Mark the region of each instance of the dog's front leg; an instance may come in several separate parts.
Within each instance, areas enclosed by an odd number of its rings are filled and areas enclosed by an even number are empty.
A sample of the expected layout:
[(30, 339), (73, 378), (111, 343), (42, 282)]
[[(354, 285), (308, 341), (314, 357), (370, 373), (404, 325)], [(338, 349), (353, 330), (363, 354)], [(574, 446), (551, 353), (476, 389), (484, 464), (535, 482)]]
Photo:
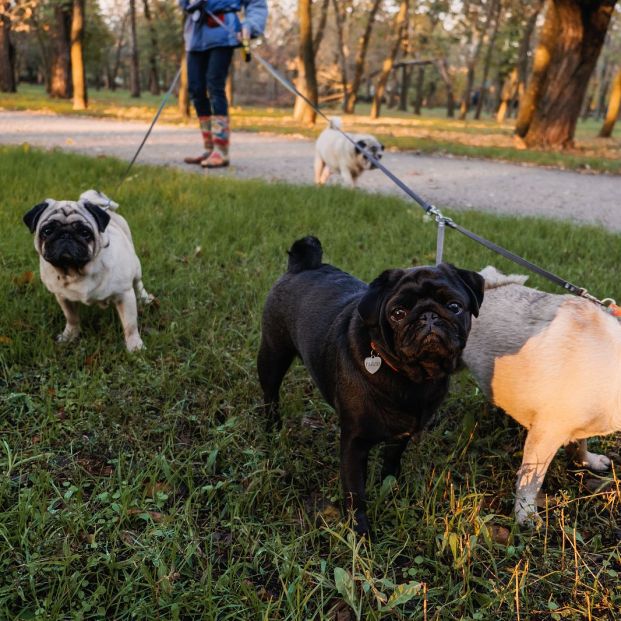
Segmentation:
[(564, 444), (564, 438), (560, 438), (552, 429), (539, 429), (534, 427), (529, 430), (524, 447), (522, 464), (519, 470), (516, 488), (515, 513), (517, 522), (521, 525), (536, 525), (542, 521), (537, 514), (536, 497), (540, 490), (549, 465), (559, 448)]
[(351, 172), (347, 166), (341, 165), (341, 176), (343, 180), (345, 185), (350, 188), (355, 188), (355, 181), (353, 176)]
[(66, 320), (66, 324), (63, 332), (56, 336), (56, 341), (60, 343), (70, 342), (76, 339), (80, 333), (79, 308), (79, 303), (71, 301), (56, 293), (56, 298), (62, 310)]
[(372, 444), (359, 438), (353, 436), (344, 428), (341, 433), (340, 462), (341, 481), (345, 498), (345, 509), (353, 511), (355, 521), (354, 530), (361, 535), (368, 535), (370, 530), (369, 522), (366, 513), (366, 493), (367, 465), (369, 452)]
[(571, 442), (566, 445), (565, 449), (569, 458), (577, 464), (583, 467), (586, 467), (596, 472), (602, 472), (611, 468), (611, 460), (606, 456), (601, 454), (591, 453), (587, 448), (587, 440), (583, 439), (576, 442)]
[(123, 293), (121, 297), (115, 301), (116, 308), (123, 327), (126, 346), (127, 350), (131, 352), (142, 349), (144, 345), (142, 341), (138, 330), (137, 313), (137, 305), (135, 293), (133, 289), (129, 289)]
[(381, 473), (382, 482), (387, 476), (393, 476), (398, 477), (401, 469), (401, 457), (409, 442), (409, 436), (405, 438), (386, 443), (383, 449), (383, 463)]

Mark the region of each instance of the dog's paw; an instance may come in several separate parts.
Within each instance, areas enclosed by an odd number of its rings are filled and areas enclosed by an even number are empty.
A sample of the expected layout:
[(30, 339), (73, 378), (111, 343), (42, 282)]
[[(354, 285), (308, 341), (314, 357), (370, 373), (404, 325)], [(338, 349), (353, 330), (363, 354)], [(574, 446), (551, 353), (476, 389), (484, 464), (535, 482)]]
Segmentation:
[(609, 470), (611, 466), (611, 459), (604, 455), (600, 454), (592, 453), (587, 450), (583, 463), (583, 465), (596, 472), (601, 472)]
[(129, 352), (134, 352), (139, 351), (147, 349), (146, 348), (143, 342), (140, 337), (132, 337), (126, 341), (126, 347)]
[(74, 341), (79, 337), (80, 331), (79, 329), (69, 329), (65, 328), (63, 332), (59, 334), (55, 337), (55, 341), (60, 344), (70, 343), (70, 342)]
[(525, 528), (534, 529), (540, 528), (543, 523), (541, 516), (537, 512), (536, 504), (533, 501), (532, 503), (524, 499), (517, 499), (515, 506), (515, 518), (518, 525)]

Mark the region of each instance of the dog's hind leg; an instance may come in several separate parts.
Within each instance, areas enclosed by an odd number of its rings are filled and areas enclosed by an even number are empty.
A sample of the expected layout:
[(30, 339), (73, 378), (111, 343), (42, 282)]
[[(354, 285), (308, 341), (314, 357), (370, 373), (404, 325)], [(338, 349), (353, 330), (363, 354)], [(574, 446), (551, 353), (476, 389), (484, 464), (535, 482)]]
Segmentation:
[(314, 181), (316, 185), (323, 185), (325, 182), (325, 180), (322, 180), (325, 171), (327, 167), (321, 157), (316, 153), (314, 161)]
[(386, 477), (391, 475), (397, 477), (399, 476), (401, 467), (401, 457), (409, 442), (409, 437), (386, 443), (383, 448), (383, 463), (381, 473), (382, 482)]
[(546, 473), (551, 461), (560, 447), (565, 443), (567, 437), (562, 437), (552, 429), (533, 427), (528, 432), (524, 448), (522, 464), (518, 472), (518, 477), (516, 487), (515, 514), (517, 522), (521, 525), (536, 525), (542, 521), (537, 514), (536, 498), (540, 490)]
[(138, 330), (137, 313), (137, 303), (135, 293), (133, 289), (128, 289), (116, 302), (116, 308), (123, 327), (126, 346), (127, 350), (131, 352), (143, 349), (144, 345)]
[(610, 469), (611, 465), (611, 461), (607, 456), (589, 452), (587, 448), (587, 440), (583, 439), (578, 441), (569, 443), (564, 447), (569, 458), (577, 464), (590, 469), (596, 472), (601, 472)]
[(268, 420), (268, 428), (281, 428), (282, 424), (279, 411), (279, 392), (282, 381), (295, 356), (295, 351), (285, 347), (274, 347), (263, 337), (258, 355), (257, 365), (258, 374), (264, 397), (264, 407)]

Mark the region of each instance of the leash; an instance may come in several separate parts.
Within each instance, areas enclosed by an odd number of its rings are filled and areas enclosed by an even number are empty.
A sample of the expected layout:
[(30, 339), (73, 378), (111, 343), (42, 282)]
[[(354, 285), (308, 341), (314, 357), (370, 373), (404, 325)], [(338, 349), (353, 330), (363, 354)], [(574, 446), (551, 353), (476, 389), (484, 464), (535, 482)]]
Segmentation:
[(182, 68), (180, 67), (175, 76), (168, 90), (165, 94), (159, 107), (144, 137), (127, 168), (121, 178), (115, 190), (116, 192), (127, 178), (131, 169), (138, 157), (161, 113), (168, 99), (176, 86), (181, 74)]

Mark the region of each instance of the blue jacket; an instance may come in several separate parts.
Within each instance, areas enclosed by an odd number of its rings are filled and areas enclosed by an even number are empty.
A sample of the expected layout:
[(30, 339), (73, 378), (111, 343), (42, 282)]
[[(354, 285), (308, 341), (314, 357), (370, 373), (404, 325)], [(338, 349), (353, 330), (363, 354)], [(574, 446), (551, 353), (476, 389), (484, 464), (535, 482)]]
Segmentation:
[[(217, 47), (239, 47), (239, 41), (231, 32), (240, 32), (242, 23), (247, 26), (252, 37), (260, 36), (264, 32), (267, 16), (267, 5), (266, 0), (178, 0), (179, 5), (187, 14), (184, 27), (184, 38), (186, 51), (203, 51)], [(205, 9), (215, 14), (224, 13), (223, 20), (227, 28), (221, 26), (211, 27), (207, 24)], [(244, 13), (243, 23), (237, 14), (243, 7)], [(202, 19), (197, 19), (200, 15)]]

